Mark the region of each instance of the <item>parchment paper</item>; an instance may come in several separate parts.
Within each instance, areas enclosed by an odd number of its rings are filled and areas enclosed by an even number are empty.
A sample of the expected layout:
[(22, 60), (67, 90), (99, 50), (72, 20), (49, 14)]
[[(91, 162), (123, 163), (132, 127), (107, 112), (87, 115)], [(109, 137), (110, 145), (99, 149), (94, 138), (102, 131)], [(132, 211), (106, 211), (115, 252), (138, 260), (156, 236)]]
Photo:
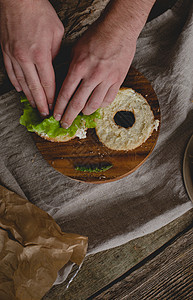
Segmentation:
[(44, 294), (48, 291), (55, 281), (57, 277), (57, 273), (62, 267), (65, 274), (64, 265), (72, 263), (79, 265), (81, 264), (85, 256), (87, 248), (87, 238), (79, 235), (67, 233), (63, 233), (60, 228), (52, 218), (45, 212), (28, 201), (0, 186), (0, 300), (16, 299), (21, 300), (37, 300), (42, 298)]
[(88, 254), (100, 251), (123, 244), (130, 240), (154, 231), (167, 224), (193, 207), (184, 187), (182, 172), (182, 163), (184, 151), (187, 143), (193, 131), (193, 4), (191, 0), (179, 0), (173, 8), (147, 24), (139, 37), (133, 65), (150, 80), (157, 94), (160, 105), (162, 118), (160, 135), (157, 144), (148, 160), (134, 173), (116, 182), (97, 185), (77, 182), (62, 175), (46, 163), (36, 148), (30, 133), (23, 127), (19, 125), (19, 118), (21, 114), (21, 107), (18, 94), (14, 91), (4, 95), (0, 99), (0, 180), (3, 185), (22, 196), (50, 214), (65, 232), (74, 232), (88, 237), (89, 241)]

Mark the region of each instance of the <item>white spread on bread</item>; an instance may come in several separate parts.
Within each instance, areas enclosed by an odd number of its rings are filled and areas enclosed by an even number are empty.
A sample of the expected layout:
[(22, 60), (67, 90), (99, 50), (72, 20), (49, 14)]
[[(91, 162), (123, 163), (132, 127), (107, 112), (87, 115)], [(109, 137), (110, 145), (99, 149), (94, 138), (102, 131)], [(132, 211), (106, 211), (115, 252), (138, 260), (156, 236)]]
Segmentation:
[(75, 136), (79, 138), (80, 139), (85, 139), (87, 135), (87, 128), (79, 128), (76, 133)]
[(83, 127), (82, 128), (78, 128), (74, 136), (72, 137), (67, 134), (66, 135), (62, 135), (55, 137), (50, 137), (45, 133), (40, 133), (40, 134), (36, 132), (39, 135), (43, 138), (52, 142), (65, 142), (70, 140), (76, 137), (80, 138), (78, 139), (82, 139), (86, 138), (87, 130), (87, 129), (83, 124)]
[[(157, 130), (159, 125), (159, 120), (155, 120), (153, 113), (150, 106), (144, 97), (130, 88), (121, 88), (113, 102), (109, 106), (105, 108), (100, 108), (101, 119), (97, 119), (96, 132), (100, 141), (107, 147), (114, 150), (130, 150), (134, 149), (138, 147), (148, 139), (151, 135), (154, 129)], [(125, 128), (116, 124), (114, 120), (114, 115), (119, 111), (129, 111), (133, 113), (135, 118), (135, 121), (132, 127)]]

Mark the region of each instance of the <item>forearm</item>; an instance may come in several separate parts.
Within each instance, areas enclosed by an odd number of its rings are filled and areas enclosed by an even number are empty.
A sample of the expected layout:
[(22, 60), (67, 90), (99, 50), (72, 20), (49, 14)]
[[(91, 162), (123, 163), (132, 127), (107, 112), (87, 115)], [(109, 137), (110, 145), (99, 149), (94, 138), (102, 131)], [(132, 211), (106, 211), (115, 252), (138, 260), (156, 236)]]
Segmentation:
[(113, 33), (114, 35), (122, 37), (129, 32), (129, 37), (134, 36), (134, 38), (138, 37), (145, 24), (152, 7), (156, 0), (111, 0), (104, 13), (102, 16), (103, 32), (109, 34)]

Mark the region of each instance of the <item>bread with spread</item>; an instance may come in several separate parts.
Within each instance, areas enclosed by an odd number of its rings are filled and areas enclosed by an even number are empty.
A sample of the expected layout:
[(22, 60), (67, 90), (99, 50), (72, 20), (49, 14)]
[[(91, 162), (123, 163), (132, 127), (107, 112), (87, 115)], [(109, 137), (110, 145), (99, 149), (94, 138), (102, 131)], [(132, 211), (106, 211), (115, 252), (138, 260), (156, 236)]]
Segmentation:
[[(113, 102), (109, 106), (105, 108), (101, 108), (100, 111), (101, 118), (97, 120), (97, 124), (95, 129), (99, 139), (104, 145), (110, 149), (115, 150), (132, 150), (138, 147), (144, 143), (151, 135), (154, 129), (158, 130), (157, 129), (159, 125), (159, 120), (155, 120), (154, 115), (152, 111), (150, 106), (145, 98), (141, 94), (137, 93), (131, 88), (121, 88)], [(122, 126), (116, 121), (117, 115), (118, 113), (122, 113), (122, 116), (130, 114), (130, 124)]]

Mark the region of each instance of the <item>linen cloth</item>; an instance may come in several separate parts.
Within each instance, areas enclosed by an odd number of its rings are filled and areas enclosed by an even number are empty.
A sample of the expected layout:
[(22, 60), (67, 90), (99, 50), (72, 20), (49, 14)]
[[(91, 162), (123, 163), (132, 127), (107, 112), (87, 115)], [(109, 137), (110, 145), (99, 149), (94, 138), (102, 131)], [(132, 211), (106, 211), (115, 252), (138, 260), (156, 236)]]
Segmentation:
[(136, 53), (133, 65), (149, 79), (155, 90), (159, 100), (162, 120), (160, 134), (157, 144), (152, 153), (145, 163), (133, 173), (126, 177), (115, 182), (97, 185), (84, 183), (75, 181), (61, 174), (52, 168), (42, 157), (38, 151), (31, 135), (24, 127), (19, 124), (19, 119), (22, 112), (19, 96), (14, 90), (0, 98), (0, 183), (9, 189), (24, 197), (51, 215), (61, 227), (64, 232), (74, 232), (88, 237), (89, 244), (88, 253), (94, 253), (120, 245), (130, 240), (154, 231), (167, 224), (192, 208), (192, 204), (185, 190), (182, 175), (182, 163), (184, 151), (187, 143), (193, 131), (193, 4), (191, 0), (179, 0), (174, 7), (147, 24), (144, 28), (138, 40)]

